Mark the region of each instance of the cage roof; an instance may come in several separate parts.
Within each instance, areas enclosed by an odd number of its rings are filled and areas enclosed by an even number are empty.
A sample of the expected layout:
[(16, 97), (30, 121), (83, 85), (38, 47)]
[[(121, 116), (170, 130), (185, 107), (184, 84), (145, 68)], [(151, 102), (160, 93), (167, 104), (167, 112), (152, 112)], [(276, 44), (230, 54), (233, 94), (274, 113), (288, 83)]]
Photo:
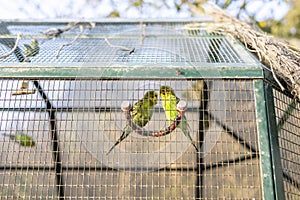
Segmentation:
[[(112, 70), (118, 68), (130, 70), (135, 69), (138, 67), (142, 69), (149, 68), (158, 70), (163, 67), (174, 68), (190, 69), (190, 71), (205, 70), (213, 70), (209, 74), (214, 73), (216, 69), (223, 70), (240, 70), (244, 72), (249, 70), (256, 71), (254, 76), (261, 76), (260, 63), (237, 41), (220, 34), (208, 33), (205, 28), (199, 29), (191, 29), (190, 26), (195, 21), (160, 21), (156, 22), (150, 21), (119, 21), (89, 22), (2, 22), (0, 25), (0, 55), (4, 55), (12, 49), (17, 40), (17, 49), (9, 55), (0, 59), (0, 67), (5, 75), (8, 71), (15, 74), (22, 71), (22, 76), (26, 70), (28, 74), (36, 74), (41, 68), (45, 72), (51, 68), (59, 68), (61, 74), (71, 75), (65, 68), (71, 68), (76, 71), (90, 68), (99, 69), (108, 68)], [(33, 40), (38, 40), (38, 48), (31, 51), (38, 51), (32, 56), (26, 56)], [(34, 73), (32, 68), (39, 69)], [(18, 70), (11, 71), (16, 66)], [(3, 70), (9, 66), (10, 70)], [(27, 69), (31, 68), (30, 73)], [(18, 39), (19, 32), (21, 35)]]

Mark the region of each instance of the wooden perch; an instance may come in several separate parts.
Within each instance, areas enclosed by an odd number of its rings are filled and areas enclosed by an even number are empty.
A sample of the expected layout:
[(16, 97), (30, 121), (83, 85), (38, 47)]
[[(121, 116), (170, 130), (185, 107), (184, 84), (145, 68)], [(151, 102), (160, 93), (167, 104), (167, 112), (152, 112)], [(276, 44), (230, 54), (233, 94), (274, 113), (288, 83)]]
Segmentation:
[(123, 101), (125, 102), (122, 102), (121, 108), (125, 115), (126, 120), (126, 124), (127, 124), (138, 134), (143, 136), (147, 136), (158, 137), (167, 135), (171, 133), (177, 128), (180, 123), (186, 109), (186, 102), (182, 101), (181, 101), (177, 104), (177, 108), (178, 114), (174, 119), (172, 123), (166, 128), (162, 129), (158, 132), (152, 131), (147, 131), (141, 128), (132, 121), (132, 118), (130, 113), (131, 109), (131, 106), (129, 102), (127, 101)]

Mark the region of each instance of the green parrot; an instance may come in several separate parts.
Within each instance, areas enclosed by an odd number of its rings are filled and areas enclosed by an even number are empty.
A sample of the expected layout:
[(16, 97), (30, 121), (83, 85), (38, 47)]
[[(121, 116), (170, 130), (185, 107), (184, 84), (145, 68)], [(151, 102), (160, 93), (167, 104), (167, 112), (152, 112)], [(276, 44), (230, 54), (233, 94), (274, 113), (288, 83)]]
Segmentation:
[[(175, 94), (174, 90), (171, 87), (167, 86), (161, 86), (160, 89), (160, 96), (162, 101), (162, 105), (164, 109), (166, 117), (168, 121), (169, 125), (171, 125), (178, 114), (177, 108), (177, 104), (180, 100)], [(194, 143), (190, 134), (189, 127), (187, 120), (185, 116), (183, 116), (179, 125), (177, 126), (180, 128), (181, 128), (184, 134), (191, 142), (191, 143), (195, 148), (197, 152), (199, 151), (195, 143)]]
[(12, 140), (18, 143), (22, 146), (27, 147), (34, 147), (35, 145), (35, 141), (29, 136), (23, 133), (19, 134), (14, 134), (16, 135), (10, 134), (4, 134), (2, 135), (7, 136)]
[(39, 52), (39, 48), (40, 50), (38, 40), (34, 39), (30, 42), (29, 46), (28, 44), (24, 44), (24, 53), (26, 56), (27, 57), (32, 57), (36, 56)]
[[(157, 104), (158, 100), (158, 93), (155, 91), (149, 91), (145, 93), (144, 97), (134, 104), (134, 105), (131, 111), (130, 110), (132, 120), (136, 125), (140, 127), (144, 127), (150, 120), (153, 114), (153, 107)], [(123, 128), (122, 133), (120, 137), (107, 153), (108, 154), (113, 150), (115, 146), (116, 146), (123, 140), (134, 130), (131, 129), (133, 128), (128, 125), (127, 125)]]

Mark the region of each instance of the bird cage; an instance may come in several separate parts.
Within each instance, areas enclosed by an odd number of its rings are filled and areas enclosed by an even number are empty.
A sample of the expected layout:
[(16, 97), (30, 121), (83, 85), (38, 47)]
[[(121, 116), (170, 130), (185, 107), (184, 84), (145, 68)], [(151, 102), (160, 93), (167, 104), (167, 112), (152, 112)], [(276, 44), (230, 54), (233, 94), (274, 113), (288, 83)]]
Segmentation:
[[(266, 68), (241, 44), (229, 36), (211, 33), (206, 30), (205, 23), (211, 23), (208, 18), (176, 21), (143, 21), (59, 22), (0, 22), (0, 145), (1, 151), (0, 174), (0, 199), (222, 199), (299, 199), (300, 161), (300, 104), (289, 95), (279, 90), (270, 71)], [(127, 137), (119, 139), (125, 132)], [(145, 98), (152, 92), (151, 99)], [(117, 141), (122, 141), (113, 148)], [(143, 112), (148, 113), (146, 118)]]

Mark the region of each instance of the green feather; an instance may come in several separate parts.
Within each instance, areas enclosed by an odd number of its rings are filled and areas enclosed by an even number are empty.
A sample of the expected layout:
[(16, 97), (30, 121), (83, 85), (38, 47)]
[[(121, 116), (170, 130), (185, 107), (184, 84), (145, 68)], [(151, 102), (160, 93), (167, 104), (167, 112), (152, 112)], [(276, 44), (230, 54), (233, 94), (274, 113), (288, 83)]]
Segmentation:
[(34, 140), (29, 136), (23, 133), (19, 134), (13, 135), (4, 134), (2, 135), (9, 136), (10, 139), (18, 143), (22, 146), (27, 147), (32, 147), (36, 145)]
[[(180, 100), (175, 94), (174, 90), (171, 87), (167, 86), (161, 86), (160, 89), (160, 96), (162, 101), (162, 105), (164, 109), (166, 117), (170, 126), (172, 123), (178, 114), (177, 108), (177, 104)], [(180, 127), (186, 137), (190, 140), (191, 143), (195, 148), (198, 153), (198, 149), (196, 145), (193, 141), (189, 130), (190, 128), (188, 124), (185, 115), (181, 120), (180, 124), (177, 126)]]
[(177, 108), (177, 104), (180, 100), (175, 94), (173, 89), (171, 87), (165, 86), (161, 86), (160, 89), (160, 96), (162, 100), (162, 105), (164, 109), (166, 117), (168, 121), (169, 125), (172, 124), (173, 120), (174, 120), (178, 113)]
[[(131, 117), (133, 122), (138, 126), (142, 128), (143, 127), (149, 122), (153, 114), (153, 108), (157, 103), (158, 93), (155, 91), (149, 91), (147, 92), (146, 92), (143, 98), (136, 103), (134, 105), (131, 112)], [(107, 153), (108, 154), (123, 140), (132, 132), (132, 128), (128, 125), (127, 125), (123, 128), (122, 133), (120, 137)]]
[(27, 57), (31, 57), (36, 56), (39, 52), (39, 44), (37, 40), (35, 39), (34, 38), (28, 46), (28, 44), (24, 44), (24, 53), (26, 56)]

